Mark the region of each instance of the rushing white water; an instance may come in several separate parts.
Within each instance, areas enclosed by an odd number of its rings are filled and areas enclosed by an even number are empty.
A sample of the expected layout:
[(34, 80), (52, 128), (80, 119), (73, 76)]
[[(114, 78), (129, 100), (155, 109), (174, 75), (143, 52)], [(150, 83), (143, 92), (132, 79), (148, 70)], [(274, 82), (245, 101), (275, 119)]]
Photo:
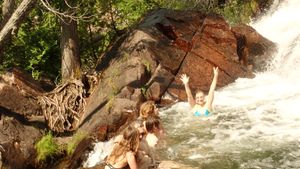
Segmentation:
[[(196, 118), (188, 113), (189, 107), (187, 103), (179, 103), (167, 110), (161, 111), (161, 115), (167, 135), (167, 143), (166, 147), (160, 150), (161, 160), (169, 159), (190, 165), (194, 168), (211, 169), (294, 169), (300, 169), (300, 74), (300, 0), (285, 0), (268, 14), (252, 25), (258, 32), (278, 45), (278, 53), (274, 54), (274, 59), (268, 71), (257, 73), (255, 79), (239, 79), (234, 83), (215, 92), (215, 111), (213, 115), (207, 118), (205, 117)], [(90, 158), (85, 164), (86, 167), (95, 165), (100, 160), (104, 158), (101, 155), (108, 153), (103, 152), (105, 143), (97, 143), (95, 147), (95, 151), (90, 154)]]
[(189, 108), (188, 103), (180, 103), (167, 110), (162, 111), (162, 118), (168, 133), (167, 148), (161, 150), (163, 158), (177, 160), (195, 167), (208, 168), (216, 168), (220, 169), (225, 168), (265, 168), (273, 169), (300, 168), (300, 75), (300, 0), (286, 0), (269, 14), (252, 24), (255, 29), (264, 36), (274, 42), (278, 45), (278, 53), (274, 54), (274, 59), (268, 71), (257, 73), (255, 79), (239, 79), (234, 83), (222, 89), (217, 90), (215, 94), (215, 112), (210, 118), (196, 118), (187, 112)]
[(86, 168), (92, 167), (103, 162), (104, 162), (105, 157), (111, 152), (113, 145), (114, 139), (112, 139), (106, 142), (98, 142), (94, 144), (94, 150), (90, 152), (87, 160), (83, 163), (83, 167)]

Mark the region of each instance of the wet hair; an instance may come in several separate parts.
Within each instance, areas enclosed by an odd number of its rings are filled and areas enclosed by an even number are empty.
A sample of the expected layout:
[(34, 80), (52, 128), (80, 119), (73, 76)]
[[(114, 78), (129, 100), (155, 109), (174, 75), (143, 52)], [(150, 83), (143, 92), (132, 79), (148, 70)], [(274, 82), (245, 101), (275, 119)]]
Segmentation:
[(154, 103), (154, 101), (147, 101), (143, 103), (140, 107), (140, 117), (144, 118), (142, 119), (147, 119), (148, 117), (155, 116), (155, 111), (156, 107)]
[(195, 95), (199, 93), (201, 93), (205, 94), (203, 90), (199, 89), (197, 89), (195, 93)]
[(147, 131), (147, 132), (152, 133), (154, 133), (154, 130), (155, 128), (158, 129), (162, 128), (160, 126), (160, 123), (161, 125), (160, 120), (158, 116), (152, 116), (154, 117), (150, 117), (145, 120), (145, 127)]
[(138, 150), (140, 139), (139, 141), (140, 135), (140, 134), (137, 128), (132, 125), (129, 125), (123, 132), (123, 136), (121, 140), (115, 144), (111, 153), (108, 157), (107, 160), (107, 162), (113, 165), (114, 164), (119, 160), (122, 159), (126, 158), (126, 153), (131, 151), (132, 152), (137, 152), (137, 148)]

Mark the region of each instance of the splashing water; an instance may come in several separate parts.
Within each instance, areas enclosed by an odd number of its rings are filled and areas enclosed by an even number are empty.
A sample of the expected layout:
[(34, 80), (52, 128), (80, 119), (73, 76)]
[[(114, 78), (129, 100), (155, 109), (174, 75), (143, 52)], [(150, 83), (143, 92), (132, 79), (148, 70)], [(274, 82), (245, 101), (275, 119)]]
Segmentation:
[(86, 168), (93, 167), (101, 163), (103, 163), (106, 156), (109, 155), (112, 150), (113, 145), (114, 141), (114, 139), (112, 139), (106, 142), (99, 142), (95, 143), (94, 148), (94, 150), (89, 153), (88, 158), (83, 164), (83, 167)]
[(178, 103), (171, 108), (161, 112), (165, 128), (168, 133), (167, 142), (167, 147), (161, 150), (162, 159), (169, 159), (181, 162), (189, 165), (195, 168), (200, 167), (204, 169), (226, 169), (230, 168), (253, 169), (275, 169), (300, 168), (300, 77), (300, 24), (299, 20), (300, 14), (300, 0), (289, 0), (283, 2), (268, 14), (252, 25), (258, 32), (278, 45), (278, 52), (274, 55), (274, 59), (268, 71), (256, 74), (255, 79), (239, 79), (234, 83), (226, 87), (215, 92), (215, 111), (213, 115), (207, 118), (203, 117), (195, 117), (187, 111), (190, 109), (187, 103)]

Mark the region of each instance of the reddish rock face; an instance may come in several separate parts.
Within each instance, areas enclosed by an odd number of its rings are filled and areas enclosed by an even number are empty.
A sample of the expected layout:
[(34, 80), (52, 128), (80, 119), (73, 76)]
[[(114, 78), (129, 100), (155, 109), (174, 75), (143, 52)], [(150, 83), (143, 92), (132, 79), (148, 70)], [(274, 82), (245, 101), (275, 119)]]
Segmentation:
[[(171, 71), (175, 77), (175, 80), (168, 86), (167, 93), (176, 98), (185, 99), (185, 93), (184, 88), (179, 79), (179, 76), (184, 73), (188, 74), (191, 80), (190, 85), (192, 89), (200, 89), (206, 92), (209, 88), (213, 75), (212, 69), (217, 66), (220, 70), (220, 75), (218, 81), (218, 87), (222, 87), (235, 81), (239, 77), (250, 77), (253, 75), (247, 68), (248, 64), (240, 64), (243, 56), (239, 56), (237, 52), (237, 46), (238, 46), (236, 37), (229, 26), (222, 17), (215, 15), (207, 15), (195, 12), (189, 15), (185, 15), (185, 13), (178, 14), (175, 12), (164, 12), (165, 16), (166, 17), (154, 25), (159, 25), (158, 30), (167, 37), (169, 38), (170, 42), (167, 46), (174, 48), (173, 51), (177, 51), (177, 50), (185, 52), (181, 57), (172, 57), (172, 53), (167, 54), (171, 57), (165, 60), (161, 60), (160, 65), (167, 67), (171, 65), (167, 63), (172, 61), (172, 63), (177, 65), (172, 67)], [(178, 65), (178, 61), (180, 61), (180, 65)], [(160, 44), (160, 49), (163, 47)], [(190, 19), (184, 19), (188, 17)], [(180, 25), (186, 25), (184, 27)]]
[[(170, 103), (170, 98), (182, 100), (186, 99), (184, 87), (178, 77), (183, 73), (190, 75), (190, 85), (193, 90), (200, 89), (207, 93), (213, 76), (213, 67), (219, 67), (220, 72), (217, 87), (222, 87), (233, 82), (240, 77), (253, 77), (252, 69), (248, 69), (263, 62), (254, 63), (259, 56), (269, 50), (268, 46), (275, 46), (273, 45), (264, 45), (273, 43), (266, 40), (254, 30), (246, 26), (231, 28), (221, 16), (203, 13), (195, 11), (176, 11), (161, 9), (148, 14), (136, 29), (120, 38), (110, 50), (104, 56), (101, 63), (97, 66), (97, 70), (101, 73), (100, 81), (95, 91), (91, 94), (87, 103), (85, 114), (87, 118), (84, 121), (83, 128), (91, 128), (105, 125), (112, 126), (110, 123), (124, 122), (122, 108), (131, 105), (139, 105), (140, 99), (133, 99), (122, 100), (123, 104), (111, 104), (120, 108), (108, 111), (104, 108), (113, 101), (112, 98), (120, 98), (129, 96), (130, 91), (136, 90), (140, 90), (142, 95), (157, 102), (163, 101), (161, 98), (169, 98), (163, 103)], [(255, 52), (254, 48), (258, 44), (264, 44), (260, 52)], [(108, 128), (108, 132), (113, 131)]]

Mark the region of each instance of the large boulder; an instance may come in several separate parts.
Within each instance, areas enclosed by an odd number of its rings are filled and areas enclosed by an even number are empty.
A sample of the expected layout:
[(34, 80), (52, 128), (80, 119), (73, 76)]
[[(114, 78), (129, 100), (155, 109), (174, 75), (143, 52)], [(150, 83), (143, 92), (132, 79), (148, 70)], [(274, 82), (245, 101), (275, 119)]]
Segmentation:
[(235, 81), (239, 77), (250, 77), (252, 74), (246, 67), (240, 64), (240, 59), (237, 53), (237, 43), (236, 39), (229, 26), (222, 17), (215, 15), (207, 15), (204, 19), (199, 29), (196, 29), (193, 37), (191, 41), (193, 45), (190, 51), (186, 55), (176, 76), (175, 81), (172, 82), (168, 89), (168, 94), (175, 96), (181, 100), (185, 99), (186, 95), (184, 89), (184, 87), (179, 79), (179, 76), (184, 73), (190, 75), (190, 86), (192, 90), (200, 89), (206, 92), (209, 88), (213, 75), (213, 67), (219, 67), (220, 71), (220, 75), (218, 81), (218, 87), (222, 87), (226, 85)]
[[(110, 49), (102, 58), (96, 69), (99, 75), (99, 82), (94, 91), (87, 100), (87, 103), (80, 127), (85, 130), (97, 130), (108, 132), (107, 134), (118, 129), (114, 124), (125, 124), (138, 114), (135, 110), (134, 113), (127, 113), (136, 109), (139, 104), (146, 99), (150, 99), (159, 102), (164, 98), (182, 100), (186, 99), (184, 88), (178, 77), (183, 73), (190, 75), (190, 85), (192, 89), (200, 89), (208, 91), (213, 75), (213, 67), (219, 67), (220, 71), (217, 87), (223, 87), (233, 82), (240, 77), (253, 77), (252, 68), (264, 67), (269, 59), (262, 59), (268, 51), (272, 51), (276, 45), (261, 36), (255, 30), (248, 26), (242, 26), (243, 30), (237, 27), (231, 28), (221, 16), (213, 14), (208, 14), (196, 11), (178, 11), (163, 9), (159, 9), (148, 14), (136, 28), (129, 33), (123, 35)], [(257, 44), (262, 44), (259, 53), (256, 49)], [(123, 113), (129, 115), (124, 118)], [(135, 96), (131, 98), (133, 91)]]
[(2, 157), (3, 162), (3, 166), (8, 167), (19, 169), (25, 168), (31, 165), (35, 162), (35, 149), (34, 145), (38, 139), (43, 135), (42, 130), (34, 126), (39, 124), (33, 123), (29, 123), (15, 117), (13, 118), (2, 115), (0, 122), (0, 154)]
[(36, 100), (36, 96), (40, 95), (44, 91), (41, 87), (32, 77), (18, 69), (13, 69), (0, 76), (0, 108), (5, 109), (16, 114), (23, 115), (21, 116), (29, 117), (33, 115), (41, 114), (41, 110)]
[(0, 76), (0, 155), (2, 158), (4, 167), (19, 168), (26, 168), (32, 161), (30, 159), (34, 154), (34, 143), (42, 136), (42, 132), (46, 127), (46, 126), (43, 116), (35, 116), (41, 114), (41, 109), (36, 100), (36, 96), (40, 95), (44, 91), (37, 82), (24, 72), (17, 69), (14, 69)]
[(145, 84), (149, 77), (148, 78), (146, 67), (143, 62), (142, 58), (136, 57), (132, 57), (125, 53), (121, 53), (120, 58), (122, 59), (112, 61), (110, 66), (106, 68), (101, 74), (101, 78), (98, 86), (96, 86), (94, 91), (87, 100), (87, 104), (80, 128), (87, 131), (96, 131), (95, 134), (100, 129), (106, 128), (109, 133), (116, 132), (118, 128), (127, 122), (127, 119), (133, 119), (133, 117), (136, 117), (136, 112), (133, 111), (137, 106), (143, 99), (142, 94), (140, 90), (134, 90), (137, 88), (141, 88)]

